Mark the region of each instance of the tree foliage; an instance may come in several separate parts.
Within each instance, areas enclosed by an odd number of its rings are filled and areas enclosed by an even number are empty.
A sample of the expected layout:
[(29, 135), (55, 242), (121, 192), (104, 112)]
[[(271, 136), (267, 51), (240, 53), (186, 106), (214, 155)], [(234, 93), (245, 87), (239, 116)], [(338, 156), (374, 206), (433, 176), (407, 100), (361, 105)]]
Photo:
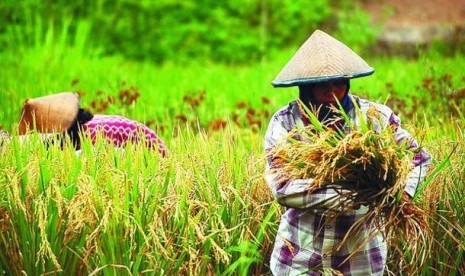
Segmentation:
[[(202, 0), (121, 0), (117, 1), (105, 0), (79, 0), (70, 2), (63, 0), (49, 0), (45, 1), (29, 0), (16, 1), (8, 0), (0, 2), (0, 15), (3, 21), (0, 25), (0, 48), (5, 49), (42, 45), (47, 39), (47, 35), (64, 39), (69, 44), (85, 42), (85, 48), (99, 48), (102, 54), (117, 54), (136, 59), (147, 59), (157, 62), (172, 60), (183, 61), (200, 58), (226, 62), (242, 62), (264, 58), (275, 50), (294, 45), (300, 45), (313, 30), (330, 22), (343, 10), (350, 10), (352, 5), (341, 5), (337, 8), (328, 0), (296, 0), (292, 1), (270, 0), (244, 0), (224, 1)], [(90, 27), (87, 32), (82, 32), (82, 24)]]

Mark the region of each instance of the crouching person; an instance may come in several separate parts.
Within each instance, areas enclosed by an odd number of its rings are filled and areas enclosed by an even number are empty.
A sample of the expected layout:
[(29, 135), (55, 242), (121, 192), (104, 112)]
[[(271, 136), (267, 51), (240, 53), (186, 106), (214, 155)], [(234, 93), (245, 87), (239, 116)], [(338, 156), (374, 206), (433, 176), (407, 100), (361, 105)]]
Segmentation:
[(80, 151), (81, 145), (80, 137), (90, 137), (92, 143), (96, 143), (97, 137), (101, 136), (117, 147), (123, 147), (129, 142), (137, 143), (141, 142), (145, 142), (150, 149), (157, 150), (162, 156), (166, 156), (167, 150), (165, 144), (152, 129), (141, 123), (134, 120), (117, 115), (95, 115), (87, 110), (80, 108), (79, 94), (71, 92), (65, 92), (26, 100), (23, 106), (18, 131), (20, 135), (27, 135), (30, 131), (35, 130), (40, 133), (58, 133), (68, 136), (76, 149)]

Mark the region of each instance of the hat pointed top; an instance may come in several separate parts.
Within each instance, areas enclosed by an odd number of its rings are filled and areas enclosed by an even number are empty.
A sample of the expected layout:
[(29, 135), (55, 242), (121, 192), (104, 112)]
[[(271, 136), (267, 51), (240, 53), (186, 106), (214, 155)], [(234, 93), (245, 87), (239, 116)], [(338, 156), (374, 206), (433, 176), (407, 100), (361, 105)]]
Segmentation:
[(316, 30), (304, 43), (284, 67), (272, 82), (272, 85), (276, 87), (283, 87), (296, 86), (325, 81), (340, 79), (350, 79), (369, 75), (373, 73), (374, 69), (367, 64), (360, 56), (344, 44), (321, 30)]

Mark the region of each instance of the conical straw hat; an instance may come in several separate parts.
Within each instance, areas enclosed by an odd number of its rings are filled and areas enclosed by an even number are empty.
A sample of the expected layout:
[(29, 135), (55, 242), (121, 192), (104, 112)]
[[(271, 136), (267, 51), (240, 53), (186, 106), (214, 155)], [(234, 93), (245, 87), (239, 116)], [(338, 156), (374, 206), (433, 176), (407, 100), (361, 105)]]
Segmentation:
[(339, 79), (350, 79), (369, 75), (373, 73), (374, 69), (367, 64), (361, 57), (348, 47), (331, 36), (320, 30), (316, 30), (298, 50), (272, 82), (273, 87), (283, 87), (296, 86), (325, 81)]
[(35, 128), (40, 133), (65, 132), (76, 121), (79, 110), (79, 94), (72, 92), (66, 92), (27, 100), (23, 104), (22, 112), (19, 124), (19, 134), (22, 135)]

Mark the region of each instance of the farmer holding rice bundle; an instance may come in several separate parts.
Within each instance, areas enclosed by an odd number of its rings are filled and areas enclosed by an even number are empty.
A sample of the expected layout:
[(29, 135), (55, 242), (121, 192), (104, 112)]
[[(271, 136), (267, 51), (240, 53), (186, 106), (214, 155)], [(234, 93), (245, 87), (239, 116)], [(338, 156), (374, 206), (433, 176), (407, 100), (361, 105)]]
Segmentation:
[[(357, 192), (328, 184), (354, 182), (354, 188), (365, 181), (367, 172), (359, 171), (372, 169), (373, 164), (368, 160), (374, 160), (379, 152), (369, 152), (376, 147), (366, 142), (368, 136), (390, 130), (395, 144), (404, 145), (411, 153), (408, 171), (403, 178), (399, 173), (390, 171), (392, 166), (400, 169), (396, 162), (384, 159), (380, 167), (387, 170), (379, 177), (380, 181), (397, 177), (404, 181), (400, 194), (404, 216), (413, 214), (411, 199), (425, 176), (431, 158), (400, 124), (400, 120), (389, 107), (354, 96), (349, 93), (350, 79), (370, 75), (375, 71), (363, 59), (341, 42), (318, 29), (306, 41), (284, 67), (272, 83), (276, 87), (299, 86), (299, 98), (286, 105), (276, 112), (270, 121), (265, 137), (265, 148), (268, 157), (265, 178), (278, 203), (286, 207), (281, 219), (271, 259), (271, 269), (274, 275), (317, 275), (325, 271), (347, 275), (382, 275), (386, 265), (387, 249), (386, 240), (376, 223), (364, 219), (360, 225), (360, 218), (366, 218), (371, 199), (380, 194), (366, 196), (362, 189)], [(333, 149), (341, 156), (347, 155), (356, 142), (367, 149), (360, 157), (340, 165), (342, 159), (327, 160), (336, 157), (324, 154)], [(314, 135), (318, 130), (310, 127), (305, 141), (310, 147), (295, 149), (301, 133), (294, 130), (311, 126), (316, 121), (321, 124), (331, 135)], [(369, 120), (369, 114), (374, 114), (377, 120), (373, 125), (374, 132), (358, 133), (356, 128)], [(307, 160), (292, 165), (291, 155), (278, 155), (286, 150), (297, 152), (299, 156), (307, 156)], [(356, 161), (363, 165), (355, 172), (348, 169)], [(341, 132), (346, 134), (347, 140), (335, 139)], [(398, 156), (387, 148), (389, 158)], [(317, 114), (312, 117), (308, 110), (318, 110)], [(302, 149), (312, 150), (311, 155), (307, 152), (298, 152)], [(325, 141), (332, 146), (328, 148), (323, 147)], [(306, 171), (298, 169), (303, 162)], [(314, 172), (326, 173), (324, 178)], [(390, 189), (382, 187), (380, 193)], [(320, 162), (331, 169), (323, 170), (324, 166)], [(295, 139), (288, 138), (295, 133)], [(371, 220), (381, 219), (373, 216)]]
[(117, 147), (124, 147), (128, 141), (137, 142), (145, 141), (148, 147), (154, 150), (158, 150), (163, 156), (166, 154), (167, 150), (163, 141), (159, 138), (155, 132), (142, 123), (121, 116), (113, 115), (94, 115), (90, 112), (80, 107), (79, 96), (77, 93), (69, 92), (65, 92), (27, 100), (26, 100), (23, 106), (19, 126), (19, 135), (27, 135), (30, 131), (35, 129), (38, 133), (51, 134), (57, 133), (69, 136), (75, 148), (79, 150), (81, 146), (80, 139), (86, 136), (91, 138), (94, 144), (98, 136), (101, 136)]

